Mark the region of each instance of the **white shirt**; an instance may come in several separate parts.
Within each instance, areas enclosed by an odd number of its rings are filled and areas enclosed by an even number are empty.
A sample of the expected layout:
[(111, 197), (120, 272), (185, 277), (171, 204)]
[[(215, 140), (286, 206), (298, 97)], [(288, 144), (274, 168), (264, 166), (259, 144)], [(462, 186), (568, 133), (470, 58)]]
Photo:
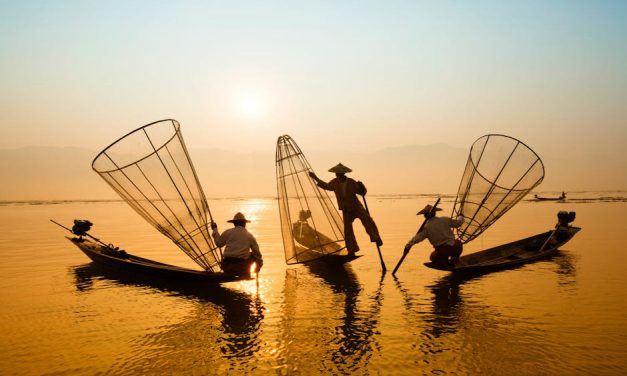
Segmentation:
[(456, 228), (462, 225), (464, 221), (464, 216), (459, 216), (456, 220), (446, 217), (433, 217), (426, 222), (424, 228), (413, 237), (407, 244), (409, 246), (416, 244), (427, 238), (428, 238), (431, 244), (435, 247), (443, 245), (454, 245), (455, 237), (451, 228)]
[(251, 251), (254, 259), (258, 260), (262, 260), (262, 256), (260, 252), (259, 247), (255, 238), (245, 227), (239, 226), (235, 226), (220, 234), (217, 229), (213, 229), (212, 235), (218, 247), (226, 246), (222, 257), (230, 257), (234, 258), (247, 259), (251, 256)]

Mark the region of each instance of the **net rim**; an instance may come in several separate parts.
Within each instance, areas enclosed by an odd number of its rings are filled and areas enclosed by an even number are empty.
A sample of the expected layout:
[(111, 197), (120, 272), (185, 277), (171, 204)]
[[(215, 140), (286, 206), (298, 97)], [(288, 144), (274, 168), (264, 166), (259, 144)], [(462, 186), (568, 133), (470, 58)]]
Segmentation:
[[(535, 156), (537, 161), (539, 162), (542, 169), (542, 175), (530, 190), (536, 186), (543, 181), (545, 173), (545, 169), (544, 164), (542, 160), (538, 154), (531, 148), (526, 144), (518, 139), (508, 135), (500, 134), (492, 133), (494, 134), (487, 134), (480, 137), (474, 141), (470, 149), (469, 155), (469, 159), (471, 162), (476, 173), (480, 176), (486, 181), (491, 182), (494, 186), (511, 191), (523, 191), (528, 189), (521, 189), (507, 188), (499, 185), (486, 178), (479, 170), (477, 165), (472, 157), (472, 152), (476, 144), (481, 140), (487, 137), (486, 146), (490, 137), (495, 136), (506, 138), (513, 140), (524, 146), (528, 150)], [(485, 144), (484, 147), (485, 150)]]
[[(177, 120), (169, 118), (171, 119), (164, 119), (152, 122), (137, 128), (120, 137), (106, 147), (99, 153), (96, 156), (93, 160), (91, 166), (93, 170), (99, 174), (104, 174), (116, 171), (119, 171), (127, 167), (138, 163), (153, 155), (170, 142), (180, 131), (180, 124)], [(169, 121), (174, 127), (173, 135), (168, 139), (164, 143), (148, 154), (140, 158), (135, 161), (114, 169), (106, 170), (100, 170), (95, 167), (96, 162), (107, 153), (106, 152), (120, 142), (133, 134), (151, 126)]]

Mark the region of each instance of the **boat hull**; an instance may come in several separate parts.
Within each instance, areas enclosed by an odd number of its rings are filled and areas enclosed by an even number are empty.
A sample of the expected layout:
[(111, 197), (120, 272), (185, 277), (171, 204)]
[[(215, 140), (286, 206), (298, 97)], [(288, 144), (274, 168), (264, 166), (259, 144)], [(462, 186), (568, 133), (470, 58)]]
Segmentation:
[(349, 255), (335, 254), (331, 254), (309, 261), (303, 263), (308, 264), (312, 264), (316, 263), (325, 264), (343, 264), (348, 263), (362, 257), (362, 255)]
[(234, 277), (221, 273), (194, 270), (162, 263), (152, 260), (139, 257), (122, 251), (116, 250), (88, 240), (80, 238), (67, 238), (74, 244), (88, 257), (95, 263), (120, 271), (136, 274), (148, 275), (154, 277), (172, 280), (205, 281), (217, 283), (221, 283), (249, 279), (251, 278)]
[(474, 253), (462, 256), (456, 265), (452, 267), (440, 265), (430, 262), (423, 264), (428, 267), (439, 270), (455, 272), (487, 272), (497, 270), (505, 269), (547, 258), (553, 256), (561, 246), (568, 242), (582, 228), (569, 226), (570, 227), (549, 231), (516, 241)]

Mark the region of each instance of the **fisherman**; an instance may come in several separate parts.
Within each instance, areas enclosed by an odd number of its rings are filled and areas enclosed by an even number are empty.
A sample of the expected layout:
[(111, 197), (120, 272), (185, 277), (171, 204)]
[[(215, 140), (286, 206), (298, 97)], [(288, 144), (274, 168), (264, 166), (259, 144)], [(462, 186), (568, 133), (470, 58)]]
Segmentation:
[(311, 218), (311, 210), (300, 210), (299, 215), (299, 220), (293, 223), (292, 232), (295, 240), (301, 245), (310, 249), (315, 249), (319, 251), (332, 252), (340, 251), (342, 247), (332, 239), (317, 230), (309, 224), (308, 219)]
[(448, 217), (436, 217), (436, 212), (442, 210), (438, 208), (433, 209), (432, 205), (426, 205), (423, 209), (418, 212), (417, 215), (423, 214), (426, 221), (423, 228), (407, 243), (404, 249), (405, 253), (409, 252), (412, 246), (428, 238), (434, 249), (430, 256), (430, 260), (435, 264), (452, 267), (456, 264), (463, 250), (462, 244), (460, 240), (456, 239), (451, 229), (461, 226), (464, 222), (464, 217), (460, 214), (456, 220)]
[(264, 263), (256, 239), (245, 227), (249, 222), (241, 212), (237, 212), (232, 220), (228, 220), (227, 222), (233, 223), (234, 227), (225, 231), (220, 235), (215, 222), (211, 222), (212, 235), (218, 248), (226, 245), (223, 255), (221, 266), (225, 274), (249, 277), (252, 264), (255, 263), (255, 273), (258, 273)]
[(339, 209), (342, 211), (344, 224), (344, 233), (347, 250), (350, 255), (354, 255), (359, 249), (354, 233), (352, 224), (356, 217), (360, 219), (366, 231), (370, 237), (371, 242), (375, 242), (380, 247), (383, 243), (376, 225), (374, 221), (357, 197), (358, 194), (364, 196), (367, 192), (366, 188), (362, 182), (346, 177), (346, 173), (353, 171), (340, 163), (327, 171), (335, 173), (336, 177), (327, 183), (318, 178), (313, 171), (308, 174), (317, 184), (322, 189), (334, 192), (336, 197)]

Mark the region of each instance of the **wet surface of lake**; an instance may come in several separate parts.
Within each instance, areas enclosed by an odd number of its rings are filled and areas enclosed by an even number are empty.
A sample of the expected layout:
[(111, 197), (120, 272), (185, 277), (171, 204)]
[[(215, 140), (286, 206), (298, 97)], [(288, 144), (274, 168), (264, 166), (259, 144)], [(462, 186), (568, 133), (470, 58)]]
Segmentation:
[[(567, 202), (520, 202), (480, 238), (467, 245), (465, 254), (553, 229), (559, 209), (578, 212), (574, 224), (584, 229), (552, 259), (505, 271), (464, 279), (423, 267), (431, 248), (425, 242), (414, 247), (394, 279), (389, 272), (383, 276), (374, 244), (369, 244), (361, 223), (354, 224), (363, 256), (345, 267), (285, 266), (276, 199), (209, 200), (211, 211), (223, 230), (236, 211), (241, 211), (253, 221), (248, 228), (256, 235), (266, 262), (257, 281), (234, 282), (217, 287), (166, 283), (111, 272), (95, 265), (63, 236), (70, 234), (48, 221), (51, 217), (69, 226), (75, 217), (93, 221), (92, 235), (137, 255), (188, 267), (195, 265), (122, 202), (4, 203), (0, 207), (0, 374), (318, 374), (556, 374), (617, 375), (627, 369), (627, 275), (625, 271), (627, 229), (625, 192), (569, 194)], [(390, 271), (401, 256), (403, 246), (422, 222), (414, 213), (435, 198), (428, 196), (369, 197), (368, 205), (382, 233), (384, 258)], [(444, 214), (450, 213), (454, 198), (443, 198)]]

